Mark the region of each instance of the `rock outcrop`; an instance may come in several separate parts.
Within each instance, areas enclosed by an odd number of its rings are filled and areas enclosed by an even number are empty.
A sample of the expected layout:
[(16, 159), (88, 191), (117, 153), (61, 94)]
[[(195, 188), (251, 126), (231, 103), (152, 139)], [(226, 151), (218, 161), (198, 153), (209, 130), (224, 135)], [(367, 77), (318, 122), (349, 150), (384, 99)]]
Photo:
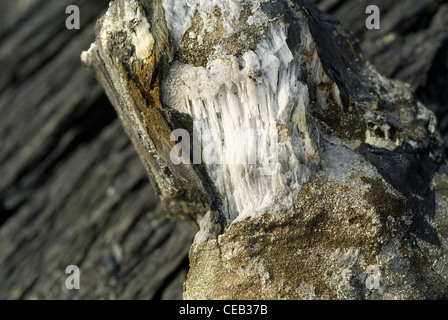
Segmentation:
[[(36, 0), (32, 1), (2, 0), (0, 5), (0, 111), (1, 150), (0, 157), (0, 299), (180, 299), (188, 265), (187, 253), (196, 230), (186, 222), (168, 219), (164, 216), (160, 202), (150, 185), (144, 168), (101, 87), (90, 72), (82, 65), (79, 56), (94, 38), (94, 25), (108, 7), (109, 0)], [(65, 9), (70, 4), (78, 5), (81, 13), (81, 30), (67, 30), (65, 26)], [(80, 290), (67, 290), (65, 269), (70, 265), (78, 265), (81, 273)]]
[[(187, 254), (196, 230), (183, 221), (165, 219), (159, 200), (149, 185), (144, 168), (100, 86), (79, 61), (80, 52), (88, 48), (94, 36), (94, 24), (107, 8), (109, 0), (94, 1), (82, 0), (1, 0), (0, 5), (0, 101), (1, 118), (0, 191), (0, 299), (177, 299), (182, 297), (182, 284), (185, 280), (188, 264)], [(329, 13), (358, 38), (364, 56), (382, 75), (407, 82), (412, 86), (418, 99), (436, 113), (444, 142), (448, 141), (447, 75), (448, 69), (448, 29), (446, 24), (447, 6), (444, 0), (371, 0), (368, 4), (377, 4), (381, 10), (381, 30), (365, 29), (365, 3), (357, 0), (314, 0), (319, 8)], [(346, 272), (341, 275), (340, 287), (347, 278), (361, 287), (370, 281), (369, 289), (385, 283), (372, 268), (359, 270), (363, 275), (357, 278)], [(81, 272), (81, 289), (72, 291), (65, 288), (65, 268), (70, 264), (79, 265)], [(81, 31), (65, 29), (65, 7), (73, 4), (79, 6), (81, 14)], [(287, 236), (308, 240), (302, 246), (302, 261), (312, 246), (322, 242), (322, 235), (311, 231), (306, 235), (298, 229)], [(290, 268), (308, 276), (300, 283), (317, 283), (311, 279), (329, 279), (322, 272), (308, 267), (313, 261), (309, 255), (308, 265), (297, 264)], [(202, 242), (214, 233), (221, 233), (215, 224), (208, 224), (203, 220), (203, 231), (195, 238), (203, 244), (202, 257), (207, 248), (214, 249), (213, 242)], [(229, 266), (228, 260), (221, 262), (218, 251), (210, 251), (208, 264), (230, 284), (235, 275), (225, 279), (223, 269), (215, 269), (220, 265)], [(189, 51), (183, 46), (183, 60), (200, 59), (202, 51)], [(206, 266), (198, 254), (191, 254), (191, 261), (200, 269)], [(248, 48), (261, 39), (261, 35), (255, 38), (241, 37)], [(222, 246), (228, 249), (232, 232), (220, 237)], [(360, 257), (362, 253), (341, 251), (333, 256)], [(241, 297), (245, 283), (231, 289), (239, 291), (230, 297)], [(415, 283), (424, 292), (428, 290), (419, 278)], [(257, 277), (253, 277), (252, 292), (257, 292)], [(413, 254), (414, 266), (418, 265), (421, 255)], [(443, 179), (438, 178), (433, 180), (443, 190)], [(251, 245), (257, 242), (255, 236), (244, 240)], [(200, 26), (196, 26), (191, 41), (200, 33)], [(186, 292), (201, 294), (197, 286)], [(436, 191), (436, 199), (443, 197), (446, 192)], [(321, 207), (337, 208), (327, 206), (331, 191)], [(177, 7), (176, 12), (188, 11), (188, 7)], [(438, 271), (444, 265), (441, 261), (434, 264)], [(318, 295), (326, 287), (316, 285)], [(229, 46), (231, 53), (237, 52), (237, 46)], [(338, 241), (334, 247), (352, 243)], [(150, 1), (139, 1), (148, 9)], [(276, 281), (272, 276), (266, 282)], [(374, 290), (370, 297), (377, 297)], [(328, 269), (328, 263), (321, 268)]]
[(190, 271), (184, 287), (184, 298), (347, 299), (433, 299), (448, 297), (447, 194), (448, 171), (435, 115), (418, 100), (409, 85), (385, 78), (365, 59), (357, 41), (335, 20), (304, 0), (254, 1), (183, 1), (179, 0), (133, 1), (116, 0), (97, 26), (96, 41), (82, 56), (83, 62), (94, 72), (115, 108), (169, 214), (198, 224), (200, 229), (190, 250)]

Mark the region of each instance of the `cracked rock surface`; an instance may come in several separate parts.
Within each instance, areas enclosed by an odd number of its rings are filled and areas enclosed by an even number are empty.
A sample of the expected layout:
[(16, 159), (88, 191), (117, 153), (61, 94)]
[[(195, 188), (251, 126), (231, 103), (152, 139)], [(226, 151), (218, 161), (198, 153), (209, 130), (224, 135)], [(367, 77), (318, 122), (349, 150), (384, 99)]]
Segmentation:
[[(0, 175), (0, 299), (180, 299), (188, 265), (187, 254), (197, 229), (182, 221), (166, 219), (155, 191), (148, 184), (146, 171), (99, 85), (80, 63), (79, 55), (94, 38), (94, 24), (105, 12), (109, 1), (63, 0), (3, 0), (0, 4), (0, 124), (1, 134)], [(387, 95), (376, 87), (379, 108), (374, 114), (384, 115), (372, 125), (360, 106), (345, 112), (317, 113), (315, 107), (329, 97), (319, 97), (319, 102), (306, 104), (307, 121), (300, 125), (316, 122), (314, 141), (323, 140), (318, 156), (302, 154), (302, 173), (311, 167), (308, 179), (289, 199), (278, 207), (291, 206), (291, 211), (273, 210), (253, 215), (248, 209), (237, 221), (238, 206), (223, 213), (223, 202), (205, 182), (200, 188), (195, 185), (208, 169), (194, 170), (186, 168), (175, 179), (193, 178), (164, 193), (170, 212), (202, 226), (190, 253), (191, 269), (185, 292), (185, 298), (396, 298), (446, 297), (446, 212), (443, 208), (448, 192), (444, 166), (437, 161), (438, 144), (427, 140), (434, 136), (425, 118), (415, 119), (424, 109), (412, 102), (394, 120), (399, 105), (392, 103), (381, 105)], [(280, 0), (254, 15), (250, 6), (234, 6), (240, 15), (229, 23), (228, 12), (211, 7), (195, 12), (196, 1), (165, 1), (153, 8), (150, 1), (137, 1), (143, 10), (121, 18), (110, 25), (127, 23), (115, 38), (117, 61), (135, 84), (134, 93), (139, 91), (152, 106), (161, 79), (149, 77), (151, 70), (136, 74), (140, 66), (150, 66), (154, 46), (163, 52), (165, 34), (169, 34), (167, 57), (159, 56), (157, 61), (171, 61), (167, 69), (176, 80), (175, 68), (193, 71), (222, 56), (236, 56), (238, 68), (228, 69), (235, 80), (241, 81), (240, 65), (251, 57), (246, 51), (256, 52), (269, 30), (261, 17), (268, 14), (271, 26), (282, 21), (293, 25), (288, 30), (308, 26), (305, 21), (297, 22), (291, 16), (275, 19), (292, 2)], [(448, 141), (447, 98), (448, 51), (447, 4), (446, 0), (371, 0), (381, 8), (381, 30), (365, 29), (365, 3), (357, 0), (314, 0), (318, 7), (329, 13), (358, 38), (360, 51), (352, 39), (348, 42), (383, 75), (409, 83), (420, 101), (436, 114), (443, 141)], [(79, 5), (81, 13), (81, 31), (69, 31), (64, 28), (65, 8), (71, 4)], [(65, 269), (71, 263), (81, 268), (81, 291), (65, 290)], [(328, 92), (328, 86), (308, 84), (302, 73), (301, 82), (305, 83), (311, 102), (317, 97), (311, 92)], [(262, 70), (252, 69), (245, 74), (259, 85), (264, 81)], [(407, 114), (411, 123), (393, 133), (391, 121), (403, 121)], [(403, 92), (402, 102), (410, 101), (408, 87), (384, 82)], [(300, 55), (292, 49), (301, 46), (286, 38), (288, 49), (297, 60)], [(182, 117), (175, 127), (191, 127), (192, 118)], [(180, 118), (166, 110), (161, 112), (170, 124)], [(328, 58), (304, 53), (328, 68)], [(281, 124), (279, 137), (296, 134), (285, 127)], [(140, 37), (143, 41), (136, 47), (123, 45)], [(161, 103), (164, 109), (172, 108), (166, 94)], [(329, 18), (317, 13), (318, 18), (333, 24)], [(319, 43), (313, 36), (307, 43)]]
[[(95, 74), (107, 93), (135, 146), (169, 214), (199, 225), (200, 229), (190, 250), (190, 270), (184, 286), (184, 299), (207, 299), (424, 299), (446, 298), (448, 294), (447, 200), (446, 193), (448, 170), (435, 114), (420, 102), (409, 84), (385, 78), (365, 58), (357, 40), (333, 18), (318, 10), (311, 2), (303, 0), (253, 1), (118, 1), (112, 2), (107, 14), (98, 22), (95, 42), (82, 56), (83, 61)], [(178, 129), (201, 136), (200, 144), (187, 140), (188, 150), (199, 148), (200, 156), (186, 154), (177, 164), (172, 153), (178, 143), (172, 132)], [(257, 158), (265, 148), (274, 153), (264, 158)]]
[[(0, 3), (0, 109), (0, 149), (0, 299), (180, 299), (188, 265), (187, 253), (195, 232), (194, 228), (184, 222), (166, 219), (157, 196), (149, 184), (146, 172), (101, 87), (79, 60), (80, 53), (94, 38), (94, 24), (107, 8), (109, 1), (69, 0), (5, 0)], [(72, 4), (78, 5), (81, 13), (81, 30), (75, 31), (65, 29), (65, 8)], [(70, 265), (77, 265), (80, 269), (80, 290), (67, 290), (65, 268)]]

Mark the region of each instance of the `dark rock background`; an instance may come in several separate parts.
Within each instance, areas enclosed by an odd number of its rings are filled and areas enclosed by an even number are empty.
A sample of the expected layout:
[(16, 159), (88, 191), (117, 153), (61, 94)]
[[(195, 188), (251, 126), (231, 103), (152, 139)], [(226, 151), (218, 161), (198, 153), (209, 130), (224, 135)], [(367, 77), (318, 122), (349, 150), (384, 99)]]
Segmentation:
[[(162, 212), (162, 207), (148, 181), (145, 170), (98, 83), (80, 63), (80, 53), (88, 48), (94, 37), (94, 23), (108, 6), (108, 0), (1, 0), (0, 8), (0, 299), (180, 299), (188, 265), (188, 251), (196, 230), (186, 222), (167, 219)], [(448, 143), (448, 0), (393, 0), (371, 1), (315, 0), (319, 7), (333, 15), (359, 38), (366, 57), (386, 76), (410, 83), (416, 92), (416, 96), (437, 114), (444, 139)], [(65, 8), (72, 3), (78, 5), (81, 11), (81, 30), (66, 30), (65, 25)], [(365, 8), (370, 4), (377, 4), (381, 10), (381, 30), (367, 30), (365, 26)], [(81, 270), (81, 289), (70, 291), (65, 288), (65, 267), (76, 264)]]

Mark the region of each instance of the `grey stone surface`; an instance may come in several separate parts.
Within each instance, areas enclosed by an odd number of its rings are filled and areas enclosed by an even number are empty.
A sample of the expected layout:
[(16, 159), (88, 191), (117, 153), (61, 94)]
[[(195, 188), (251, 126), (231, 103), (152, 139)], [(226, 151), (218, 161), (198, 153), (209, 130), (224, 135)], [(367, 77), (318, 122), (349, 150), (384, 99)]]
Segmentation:
[[(447, 166), (435, 115), (416, 99), (410, 86), (402, 82), (388, 80), (366, 61), (357, 40), (335, 20), (317, 9), (308, 1), (252, 1), (239, 3), (228, 1), (204, 3), (175, 1), (115, 1), (98, 24), (95, 43), (81, 57), (103, 86), (118, 113), (169, 213), (199, 224), (200, 230), (190, 251), (190, 269), (184, 287), (184, 299), (439, 299), (448, 296), (447, 200), (446, 196)], [(227, 164), (222, 156), (217, 162), (198, 165), (189, 163), (174, 164), (171, 157), (175, 144), (169, 132), (180, 128), (195, 132), (198, 120), (203, 134), (217, 130), (225, 146), (224, 152), (234, 157), (248, 150), (234, 133), (242, 129), (257, 131), (276, 128), (279, 137), (274, 141), (280, 153), (273, 174), (263, 176), (253, 164)], [(385, 17), (383, 29), (362, 42), (366, 45), (394, 29), (403, 32), (409, 28)], [(436, 17), (428, 32), (437, 34), (439, 42), (445, 35)], [(416, 87), (424, 85), (426, 81), (415, 77), (407, 79)], [(420, 41), (412, 41), (412, 48), (405, 48), (403, 55), (409, 55)], [(355, 32), (359, 20), (345, 21)], [(413, 60), (408, 68), (420, 69), (423, 64)], [(438, 48), (421, 53), (433, 59)], [(352, 2), (349, 8), (352, 12), (364, 7)], [(425, 6), (408, 7), (417, 12)], [(200, 149), (205, 150), (209, 147), (204, 141)], [(389, 3), (391, 12), (398, 10)], [(185, 11), (175, 11), (184, 5)], [(240, 41), (245, 36), (252, 41)]]
[[(448, 41), (447, 14), (448, 2), (444, 0), (415, 1), (411, 0), (387, 1), (358, 1), (354, 0), (342, 1), (313, 0), (319, 7), (336, 18), (358, 38), (366, 58), (373, 63), (380, 73), (388, 77), (401, 80), (410, 84), (415, 91), (418, 98), (430, 109), (435, 112), (439, 120), (439, 127), (446, 146), (448, 141), (448, 108), (447, 103), (448, 99), (446, 90), (448, 69), (448, 63), (445, 59), (448, 55)], [(381, 12), (381, 30), (367, 30), (364, 24), (366, 15), (365, 10), (366, 6), (372, 4), (378, 5)]]
[[(93, 26), (109, 1), (73, 1), (22, 0), (18, 1), (1, 1), (0, 6), (0, 127), (1, 135), (0, 178), (0, 299), (122, 299), (181, 298), (188, 262), (187, 253), (196, 231), (186, 223), (165, 219), (158, 200), (147, 181), (146, 172), (99, 85), (80, 64), (79, 55), (93, 40)], [(378, 1), (382, 12), (382, 30), (368, 32), (364, 27), (366, 1), (316, 0), (320, 7), (334, 16), (359, 38), (364, 55), (384, 75), (409, 82), (417, 95), (439, 118), (438, 124), (444, 140), (448, 142), (447, 84), (447, 1), (434, 0), (422, 1)], [(343, 250), (334, 255), (334, 264), (365, 267), (366, 253)], [(81, 291), (71, 293), (65, 289), (65, 266), (75, 263), (81, 267)], [(64, 30), (65, 7), (70, 4), (80, 5), (82, 31)], [(334, 275), (327, 275), (331, 285), (318, 287), (314, 294), (331, 297), (330, 287), (344, 284), (344, 272), (338, 282)], [(376, 268), (363, 269), (354, 279), (364, 285), (369, 278), (374, 288)], [(439, 189), (435, 202), (440, 204), (446, 196), (445, 180), (437, 176), (431, 183)], [(308, 236), (300, 227), (295, 233), (285, 235), (300, 242)], [(421, 298), (435, 293), (435, 288), (425, 288), (410, 297)], [(192, 251), (192, 263), (200, 263), (206, 249)], [(313, 298), (312, 289), (305, 285), (299, 288), (302, 297)], [(260, 233), (254, 232), (248, 243), (267, 241)], [(229, 250), (235, 232), (224, 237), (223, 248)], [(432, 267), (442, 272), (447, 264), (439, 259)], [(259, 284), (269, 285), (272, 279), (262, 274)], [(274, 293), (271, 286), (270, 292), (284, 298), (287, 286)], [(435, 223), (446, 221), (442, 213), (437, 213)], [(212, 256), (217, 253), (212, 240), (208, 245)], [(353, 296), (364, 298), (366, 292), (354, 290)], [(305, 257), (310, 247), (296, 248)], [(378, 292), (373, 290), (368, 297), (378, 298)], [(330, 191), (327, 208), (333, 208)], [(308, 223), (311, 216), (296, 217)], [(328, 225), (322, 224), (321, 228), (329, 234)], [(388, 262), (382, 259), (379, 265), (385, 266)], [(312, 281), (313, 273), (309, 273), (308, 282)], [(253, 228), (248, 220), (245, 228)], [(298, 212), (302, 209), (306, 202), (299, 205)], [(425, 233), (427, 229), (413, 229)], [(387, 158), (387, 152), (378, 156)], [(292, 260), (292, 269), (297, 261)]]
[[(79, 56), (93, 39), (95, 22), (108, 6), (108, 1), (37, 1), (2, 1), (1, 5), (14, 7), (12, 11), (0, 10), (0, 15), (6, 15), (0, 33), (0, 108), (1, 112), (0, 123), (1, 138), (0, 167), (0, 299), (180, 299), (182, 290), (181, 279), (186, 275), (188, 247), (194, 236), (194, 228), (184, 222), (165, 219), (160, 203), (148, 180), (145, 170), (120, 124), (102, 89), (90, 73), (82, 66)], [(81, 31), (65, 30), (65, 7), (70, 4), (78, 5), (81, 12)], [(81, 271), (81, 290), (69, 291), (65, 287), (67, 265), (78, 265)]]

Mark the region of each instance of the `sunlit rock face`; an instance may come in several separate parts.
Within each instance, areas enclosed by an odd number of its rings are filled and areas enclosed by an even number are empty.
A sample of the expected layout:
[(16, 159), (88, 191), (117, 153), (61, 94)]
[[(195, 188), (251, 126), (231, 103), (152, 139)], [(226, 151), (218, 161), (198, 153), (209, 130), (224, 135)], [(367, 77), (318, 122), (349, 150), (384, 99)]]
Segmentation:
[(197, 223), (200, 228), (190, 252), (190, 270), (184, 293), (185, 298), (347, 299), (438, 298), (448, 297), (447, 218), (447, 170), (434, 115), (416, 100), (408, 85), (384, 78), (363, 58), (356, 41), (335, 21), (304, 0), (253, 1), (236, 0), (210, 1), (190, 0), (122, 1), (116, 0), (98, 24), (96, 43), (81, 57), (105, 88), (170, 214)]
[[(306, 66), (303, 60), (304, 55), (299, 54), (294, 56), (286, 42), (288, 27), (284, 21), (272, 22), (269, 17), (261, 11), (253, 11), (253, 4), (240, 4), (225, 1), (210, 3), (201, 14), (193, 12), (191, 18), (179, 17), (183, 20), (192, 20), (189, 28), (179, 33), (185, 34), (178, 43), (179, 60), (172, 63), (163, 86), (163, 101), (173, 109), (189, 115), (196, 122), (194, 129), (201, 136), (203, 143), (202, 159), (206, 164), (208, 174), (222, 197), (221, 211), (228, 225), (235, 220), (259, 213), (267, 212), (278, 213), (292, 207), (299, 189), (311, 176), (311, 158), (317, 154), (306, 128), (306, 122), (299, 123), (306, 115), (310, 100), (307, 86), (302, 77), (312, 65)], [(249, 43), (252, 36), (252, 32), (259, 34), (257, 42)], [(195, 50), (206, 52), (210, 55), (205, 57), (204, 52), (195, 55)], [(166, 3), (166, 8), (177, 7)]]

